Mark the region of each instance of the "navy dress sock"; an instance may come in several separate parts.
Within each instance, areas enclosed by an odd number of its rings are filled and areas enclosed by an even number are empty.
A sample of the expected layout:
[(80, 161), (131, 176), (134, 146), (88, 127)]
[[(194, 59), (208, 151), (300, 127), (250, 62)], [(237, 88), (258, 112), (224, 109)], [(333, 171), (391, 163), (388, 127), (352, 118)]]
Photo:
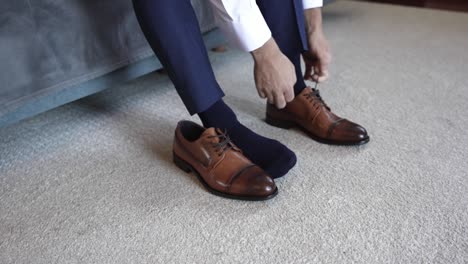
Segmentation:
[(295, 85), (294, 86), (294, 90), (295, 96), (299, 95), (302, 91), (303, 89), (307, 87), (307, 86), (304, 79), (301, 64), (301, 54), (297, 52), (297, 53), (292, 52), (290, 53), (285, 53), (285, 54), (290, 60), (293, 64), (295, 68), (295, 70), (297, 81)]
[(231, 108), (225, 104), (223, 100), (219, 100), (205, 111), (198, 114), (202, 122), (205, 127), (214, 127), (226, 130), (229, 136), (236, 145), (243, 151), (244, 155), (254, 163), (262, 168), (274, 178), (284, 176), (296, 163), (296, 156), (292, 151), (278, 141), (261, 136), (251, 130), (240, 123)]

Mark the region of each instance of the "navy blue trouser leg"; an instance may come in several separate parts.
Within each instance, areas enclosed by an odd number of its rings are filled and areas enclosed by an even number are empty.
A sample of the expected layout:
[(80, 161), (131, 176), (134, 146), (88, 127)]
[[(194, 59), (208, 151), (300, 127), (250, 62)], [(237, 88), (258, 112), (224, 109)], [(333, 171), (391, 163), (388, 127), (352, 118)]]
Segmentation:
[(302, 4), (302, 0), (257, 0), (257, 3), (272, 33), (273, 37), (277, 43), (280, 49), (291, 61), (294, 65), (296, 70), (297, 82), (294, 88), (296, 95), (306, 87), (304, 80), (301, 66), (301, 53), (307, 49), (307, 42), (305, 36), (305, 31), (304, 12)]
[(191, 114), (202, 112), (221, 99), (224, 95), (215, 78), (200, 31), (198, 21), (191, 4), (189, 0), (133, 0), (134, 9), (143, 32), (154, 52), (166, 70), (177, 91), (188, 110)]
[[(211, 66), (194, 11), (189, 0), (133, 0), (134, 9), (141, 27), (150, 45), (168, 73), (177, 91), (188, 110), (192, 114), (203, 112), (216, 102), (220, 100), (224, 95), (216, 80)], [(305, 87), (300, 62), (300, 54), (306, 48), (305, 41), (304, 20), (301, 0), (257, 0), (260, 9), (272, 32), (274, 38), (282, 51), (296, 67), (297, 81), (295, 87), (296, 94)]]

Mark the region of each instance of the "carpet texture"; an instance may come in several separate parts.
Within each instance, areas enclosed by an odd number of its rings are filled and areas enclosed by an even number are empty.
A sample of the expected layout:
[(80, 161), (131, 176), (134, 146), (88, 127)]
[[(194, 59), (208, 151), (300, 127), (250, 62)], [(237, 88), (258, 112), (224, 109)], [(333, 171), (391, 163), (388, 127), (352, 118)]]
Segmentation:
[(232, 50), (211, 56), (217, 77), (228, 95), (225, 99), (238, 114), (241, 121), (257, 132), (282, 141), (298, 154), (298, 164), (288, 175), (277, 181), (280, 191), (276, 199), (264, 202), (233, 201), (208, 194), (193, 175), (185, 174), (171, 163), (171, 150), (173, 131), (178, 120), (190, 118), (167, 77), (155, 73), (56, 109), (0, 130), (0, 263), (468, 263), (468, 257), (468, 63), (468, 14), (346, 1), (342, 1), (325, 8), (325, 29), (334, 51), (331, 81), (320, 86), (323, 97), (336, 113), (366, 126), (372, 141), (363, 147), (334, 147), (316, 143), (298, 131), (275, 128), (263, 123), (265, 104), (257, 97), (252, 76), (252, 62), (250, 55)]

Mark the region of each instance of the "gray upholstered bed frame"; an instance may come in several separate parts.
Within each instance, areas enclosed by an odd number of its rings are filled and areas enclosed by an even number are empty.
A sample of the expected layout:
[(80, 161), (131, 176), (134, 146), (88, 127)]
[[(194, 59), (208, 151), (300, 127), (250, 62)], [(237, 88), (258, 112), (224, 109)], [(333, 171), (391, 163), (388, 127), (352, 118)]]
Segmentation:
[[(137, 23), (130, 0), (58, 0), (54, 1), (42, 0), (5, 0), (0, 2), (0, 127), (4, 126), (63, 104), (100, 91), (117, 83), (135, 78), (155, 70), (161, 67), (143, 36)], [(213, 17), (205, 0), (192, 0), (208, 47), (218, 45), (222, 40), (215, 28)]]

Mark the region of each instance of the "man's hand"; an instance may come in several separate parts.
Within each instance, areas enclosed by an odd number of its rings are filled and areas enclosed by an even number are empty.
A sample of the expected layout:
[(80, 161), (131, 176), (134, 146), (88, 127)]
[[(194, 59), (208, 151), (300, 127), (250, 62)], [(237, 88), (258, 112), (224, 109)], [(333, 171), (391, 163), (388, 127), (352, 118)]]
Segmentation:
[(304, 80), (311, 80), (317, 82), (323, 82), (329, 78), (329, 66), (332, 58), (330, 48), (328, 42), (323, 33), (322, 26), (321, 8), (315, 8), (313, 9), (309, 9), (305, 11), (306, 27), (308, 38), (309, 50), (302, 55), (305, 63), (306, 68), (304, 76)]
[(273, 38), (271, 38), (260, 48), (251, 52), (255, 62), (254, 71), (255, 81), (258, 93), (261, 98), (268, 98), (268, 102), (271, 104), (275, 104), (277, 108), (281, 109), (285, 107), (287, 102), (294, 100), (294, 86), (297, 80), (294, 66), (291, 62), (280, 50)]

